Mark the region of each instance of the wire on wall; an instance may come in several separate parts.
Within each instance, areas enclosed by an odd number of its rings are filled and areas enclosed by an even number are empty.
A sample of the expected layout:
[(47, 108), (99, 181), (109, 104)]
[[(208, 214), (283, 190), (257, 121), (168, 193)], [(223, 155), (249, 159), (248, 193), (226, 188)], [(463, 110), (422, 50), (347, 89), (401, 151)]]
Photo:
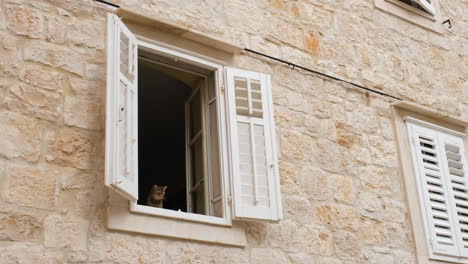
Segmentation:
[(363, 86), (352, 82), (348, 81), (317, 71), (310, 69), (306, 67), (295, 64), (275, 57), (265, 54), (246, 48), (244, 50), (251, 53), (261, 56), (286, 64), (293, 69), (297, 68), (306, 71), (337, 81), (345, 83), (353, 86), (357, 88), (381, 95), (387, 97), (398, 100), (403, 101), (403, 99), (383, 92), (369, 88)]
[[(398, 100), (403, 101), (403, 99), (383, 92), (369, 88), (363, 86), (355, 83), (338, 78), (315, 70), (286, 61), (278, 58), (246, 48), (244, 50), (251, 53), (268, 58), (269, 59), (280, 62), (287, 65), (293, 69), (297, 68), (302, 70), (316, 74), (336, 81), (348, 84), (360, 89), (387, 97)], [(120, 6), (116, 4), (103, 0), (94, 0), (96, 1), (116, 8), (120, 8)]]

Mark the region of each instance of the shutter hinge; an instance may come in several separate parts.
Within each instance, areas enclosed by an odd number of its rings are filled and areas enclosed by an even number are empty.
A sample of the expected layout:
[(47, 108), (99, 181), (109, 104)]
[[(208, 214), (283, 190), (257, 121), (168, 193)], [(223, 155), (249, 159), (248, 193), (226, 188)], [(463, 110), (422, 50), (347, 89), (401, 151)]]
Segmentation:
[(229, 207), (233, 206), (232, 205), (232, 196), (229, 194), (227, 198), (227, 202)]
[(225, 92), (225, 87), (223, 84), (221, 87), (221, 93), (224, 94)]

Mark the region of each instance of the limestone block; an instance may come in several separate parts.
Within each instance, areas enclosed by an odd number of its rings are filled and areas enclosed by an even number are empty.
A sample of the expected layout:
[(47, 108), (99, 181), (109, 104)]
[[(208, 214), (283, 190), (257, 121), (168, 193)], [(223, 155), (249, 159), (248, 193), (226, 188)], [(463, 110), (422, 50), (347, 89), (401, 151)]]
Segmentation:
[(332, 196), (332, 184), (330, 175), (321, 170), (317, 168), (310, 167), (306, 166), (308, 167), (304, 167), (300, 173), (301, 183), (303, 189), (308, 198), (310, 199), (322, 201), (330, 199)]
[(289, 254), (288, 256), (291, 262), (291, 264), (314, 264), (316, 263), (314, 259), (311, 255), (303, 253), (296, 253), (292, 254)]
[(393, 255), (386, 253), (375, 252), (370, 249), (368, 251), (366, 248), (366, 252), (364, 254), (364, 258), (366, 261), (366, 263), (373, 264), (395, 264)]
[(40, 245), (31, 243), (15, 243), (0, 247), (0, 258), (3, 264), (27, 264), (31, 263), (38, 264), (50, 264), (67, 263), (66, 259), (63, 255), (63, 253), (57, 252), (52, 252), (44, 250)]
[(101, 97), (101, 94), (103, 94), (105, 90), (105, 82), (98, 81), (86, 80), (82, 78), (72, 77), (69, 78), (71, 88), (77, 97), (85, 99), (97, 99)]
[(282, 195), (283, 194), (293, 195), (297, 195), (301, 193), (300, 182), (300, 176), (298, 172), (298, 166), (288, 162), (280, 162), (279, 165), (280, 182)]
[(57, 200), (56, 196), (57, 188), (56, 190), (58, 176), (62, 173), (60, 169), (44, 164), (38, 166), (16, 165), (11, 165), (8, 169), (8, 182), (7, 191), (5, 195), (7, 201), (18, 204), (38, 208), (51, 210), (55, 208)]
[(0, 240), (23, 241), (37, 241), (41, 238), (42, 230), (42, 225), (40, 219), (34, 216), (30, 215), (14, 213), (10, 213), (0, 214)]
[(359, 171), (358, 177), (362, 186), (364, 190), (377, 193), (381, 195), (385, 195), (390, 194), (391, 182), (389, 176), (388, 170), (379, 167), (373, 166), (360, 166)]
[(37, 117), (49, 120), (55, 120), (59, 117), (61, 110), (61, 97), (58, 93), (44, 90), (22, 83), (16, 85), (11, 87), (9, 96), (5, 100), (9, 109), (12, 110), (17, 110), (21, 112), (28, 113), (32, 113)]
[(63, 82), (64, 78), (62, 74), (49, 68), (42, 66), (32, 64), (34, 65), (28, 65), (22, 68), (19, 75), (20, 80), (28, 84), (39, 87), (49, 90), (57, 91), (61, 92), (63, 89)]
[(30, 161), (37, 161), (40, 155), (41, 141), (43, 130), (42, 125), (35, 119), (16, 113), (4, 111), (0, 113), (0, 147), (0, 154), (9, 158), (14, 158), (21, 157)]
[(63, 19), (55, 17), (48, 17), (46, 18), (47, 24), (47, 40), (54, 43), (61, 44), (65, 42), (66, 40), (66, 35), (68, 31), (68, 23)]
[(30, 46), (25, 49), (24, 58), (26, 60), (39, 62), (48, 65), (55, 67), (58, 67), (81, 76), (85, 74), (85, 60), (83, 57), (67, 48), (51, 44), (45, 43), (36, 43)]
[(381, 224), (378, 223), (374, 221), (366, 221), (361, 223), (359, 228), (358, 233), (359, 240), (363, 243), (367, 245), (377, 245), (381, 243), (383, 235), (382, 234), (381, 229)]
[[(0, 48), (2, 48), (6, 50), (13, 51), (17, 49), (17, 38), (13, 35), (9, 33), (0, 33)], [(2, 49), (2, 53), (4, 52)], [(0, 19), (1, 21), (1, 17)]]
[(46, 159), (53, 162), (72, 166), (73, 167), (81, 169), (91, 169), (94, 163), (95, 143), (89, 136), (71, 129), (56, 129), (47, 131), (46, 136)]
[(396, 248), (402, 248), (403, 246), (407, 246), (407, 240), (405, 232), (404, 232), (402, 224), (397, 223), (385, 222), (382, 226), (382, 232), (384, 241), (386, 241), (386, 245), (387, 247)]
[(291, 263), (288, 257), (281, 251), (277, 249), (269, 248), (252, 248), (251, 251), (251, 264), (262, 264), (266, 263), (273, 264), (289, 264)]
[(381, 221), (384, 217), (384, 206), (382, 201), (378, 195), (373, 193), (361, 192), (359, 195), (358, 202), (360, 210), (360, 214), (367, 217)]
[(356, 198), (356, 189), (354, 185), (354, 177), (336, 175), (332, 177), (332, 190), (334, 195), (333, 195), (336, 201), (341, 202), (348, 204), (352, 204), (355, 202)]
[(336, 253), (340, 258), (349, 259), (354, 259), (358, 258), (361, 254), (361, 251), (359, 241), (355, 235), (353, 233), (345, 231), (337, 231), (334, 235)]
[(356, 165), (351, 162), (349, 150), (346, 148), (333, 142), (326, 140), (321, 140), (311, 149), (314, 149), (314, 154), (319, 162), (322, 170), (328, 171), (339, 174), (348, 175), (352, 176), (356, 174), (357, 170)]
[(24, 6), (18, 5), (7, 5), (6, 9), (7, 19), (7, 24), (8, 28), (14, 32), (19, 35), (24, 35), (28, 36), (32, 38), (44, 38), (44, 19), (41, 13), (36, 10)]
[(101, 105), (95, 101), (79, 99), (75, 97), (66, 96), (64, 104), (64, 120), (65, 124), (70, 126), (74, 126), (87, 129), (98, 130), (102, 127), (101, 120), (100, 109)]
[(91, 23), (79, 21), (76, 21), (70, 25), (68, 36), (69, 41), (73, 44), (80, 46), (85, 46), (90, 48), (103, 49), (105, 41), (101, 36), (105, 35), (106, 30), (105, 23), (99, 22), (101, 23)]
[(296, 161), (300, 161), (306, 159), (310, 153), (310, 149), (313, 147), (311, 138), (301, 133), (297, 133), (292, 131), (284, 131), (281, 136), (281, 154), (282, 158)]
[(0, 54), (0, 76), (3, 77), (12, 77), (17, 75), (19, 68), (19, 60), (18, 55), (16, 52), (12, 51), (1, 51)]
[(359, 228), (359, 217), (357, 213), (355, 208), (350, 206), (337, 204), (319, 204), (314, 209), (314, 215), (318, 222), (326, 225), (331, 227), (338, 228), (342, 229), (343, 228), (355, 231)]
[(71, 169), (66, 172), (62, 174), (60, 181), (62, 190), (76, 189), (89, 188), (95, 186), (96, 179), (97, 177), (95, 174), (82, 172), (78, 170)]
[(44, 219), (44, 246), (49, 247), (60, 248), (69, 247), (73, 250), (85, 250), (87, 245), (87, 236), (88, 222), (79, 218), (74, 216), (68, 215), (51, 214)]

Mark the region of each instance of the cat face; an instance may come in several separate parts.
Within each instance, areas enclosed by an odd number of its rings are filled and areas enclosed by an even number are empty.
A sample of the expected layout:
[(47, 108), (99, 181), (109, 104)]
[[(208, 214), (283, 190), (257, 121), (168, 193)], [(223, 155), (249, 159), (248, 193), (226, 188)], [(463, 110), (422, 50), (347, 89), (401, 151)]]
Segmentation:
[(165, 192), (167, 188), (167, 186), (163, 186), (153, 185), (152, 189), (151, 190), (151, 194), (150, 194), (153, 200), (163, 200), (164, 198)]

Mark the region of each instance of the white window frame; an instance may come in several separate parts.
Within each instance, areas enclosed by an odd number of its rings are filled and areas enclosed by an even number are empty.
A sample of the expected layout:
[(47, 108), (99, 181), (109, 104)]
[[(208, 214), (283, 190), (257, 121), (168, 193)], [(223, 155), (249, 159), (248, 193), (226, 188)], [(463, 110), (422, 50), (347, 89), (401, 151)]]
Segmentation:
[(230, 197), (227, 143), (226, 118), (225, 114), (226, 100), (221, 83), (224, 83), (223, 74), (224, 67), (222, 62), (209, 58), (205, 58), (184, 52), (162, 43), (135, 34), (137, 41), (138, 48), (142, 48), (148, 51), (159, 55), (188, 63), (195, 66), (214, 71), (217, 106), (218, 124), (219, 137), (218, 135), (219, 144), (221, 184), (223, 211), (223, 217), (219, 217), (176, 211), (160, 208), (146, 206), (137, 204), (137, 201), (129, 201), (130, 208), (130, 212), (188, 221), (205, 223), (228, 226), (232, 226), (232, 219), (230, 207), (228, 205), (228, 198)]
[[(402, 175), (402, 192), (405, 193), (408, 216), (411, 225), (416, 257), (416, 263), (421, 264), (440, 264), (448, 262), (455, 263), (468, 263), (468, 259), (464, 258), (436, 255), (431, 252), (430, 242), (427, 238), (427, 230), (425, 218), (418, 189), (417, 175), (415, 171), (410, 139), (405, 119), (409, 120), (413, 118), (420, 121), (420, 124), (424, 124), (432, 129), (439, 129), (448, 135), (447, 131), (451, 131), (459, 136), (465, 133), (468, 126), (468, 122), (464, 120), (459, 119), (429, 108), (412, 103), (404, 102), (397, 102), (392, 105), (394, 132), (395, 130)], [(468, 136), (463, 137), (465, 150), (468, 149)]]
[(421, 10), (417, 8), (402, 2), (398, 0), (374, 0), (374, 4), (378, 9), (396, 16), (414, 24), (438, 33), (443, 33), (444, 29), (442, 24), (442, 20), (440, 12), (440, 5), (439, 0), (433, 0), (432, 4), (431, 4), (434, 10), (434, 14), (429, 13)]

